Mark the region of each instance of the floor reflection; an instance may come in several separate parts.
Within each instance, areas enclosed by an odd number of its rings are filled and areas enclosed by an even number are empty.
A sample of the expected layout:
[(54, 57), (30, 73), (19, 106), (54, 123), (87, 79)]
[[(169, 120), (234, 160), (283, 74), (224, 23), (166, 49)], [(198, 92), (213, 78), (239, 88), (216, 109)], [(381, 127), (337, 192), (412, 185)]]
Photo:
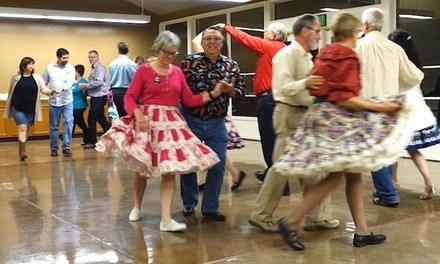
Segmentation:
[[(436, 194), (431, 201), (421, 201), (417, 198), (424, 185), (410, 160), (402, 160), (399, 167), (401, 205), (397, 208), (386, 208), (371, 204), (372, 183), (369, 177), (365, 177), (364, 197), (367, 220), (373, 232), (385, 233), (389, 239), (382, 245), (358, 249), (351, 246), (354, 227), (346, 204), (343, 185), (332, 194), (331, 213), (342, 222), (341, 229), (322, 232), (300, 232), (300, 238), (306, 243), (306, 252), (293, 252), (284, 243), (278, 234), (263, 233), (248, 224), (248, 217), (261, 185), (252, 175), (254, 171), (263, 167), (258, 142), (247, 142), (247, 147), (232, 154), (236, 162), (249, 175), (238, 192), (230, 193), (230, 179), (226, 176), (220, 199), (220, 209), (228, 218), (226, 223), (204, 221), (198, 207), (194, 216), (186, 218), (182, 216), (180, 198), (177, 192), (172, 208), (174, 219), (187, 222), (188, 230), (180, 233), (159, 232), (160, 213), (159, 190), (159, 180), (149, 180), (142, 207), (141, 221), (133, 223), (127, 220), (133, 202), (131, 180), (132, 172), (116, 164), (110, 156), (81, 148), (79, 139), (73, 139), (73, 158), (50, 157), (47, 140), (29, 141), (29, 157), (26, 162), (20, 162), (16, 155), (16, 142), (0, 142), (0, 205), (2, 209), (0, 235), (2, 239), (0, 250), (0, 263), (227, 263), (372, 263), (377, 262), (398, 263), (419, 263), (422, 255), (424, 262), (437, 262), (438, 237), (440, 237), (439, 198)], [(283, 197), (274, 218), (281, 217), (289, 212), (294, 204), (301, 200), (300, 187), (292, 183), (293, 194), (289, 197)], [(432, 175), (440, 174), (438, 163), (429, 162)]]

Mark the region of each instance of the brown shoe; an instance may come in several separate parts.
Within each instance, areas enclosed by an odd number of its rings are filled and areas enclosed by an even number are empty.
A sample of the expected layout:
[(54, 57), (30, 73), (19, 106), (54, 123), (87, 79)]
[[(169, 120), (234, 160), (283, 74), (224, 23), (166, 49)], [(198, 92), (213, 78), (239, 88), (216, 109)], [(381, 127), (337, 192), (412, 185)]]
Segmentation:
[(57, 150), (51, 150), (51, 156), (54, 156), (52, 157), (57, 156), (58, 156), (58, 154)]
[(70, 149), (66, 149), (62, 151), (63, 155), (66, 157), (71, 157), (72, 155), (72, 153)]

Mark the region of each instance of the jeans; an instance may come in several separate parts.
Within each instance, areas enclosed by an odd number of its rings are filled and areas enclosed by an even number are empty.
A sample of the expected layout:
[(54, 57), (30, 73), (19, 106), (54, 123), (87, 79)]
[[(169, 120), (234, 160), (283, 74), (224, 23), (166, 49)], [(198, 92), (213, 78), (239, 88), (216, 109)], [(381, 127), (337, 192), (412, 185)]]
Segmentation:
[(275, 102), (273, 98), (273, 94), (270, 93), (265, 95), (258, 97), (257, 102), (256, 117), (257, 115), (258, 126), (260, 137), (263, 155), (266, 164), (269, 169), (273, 163), (272, 158), (275, 142), (276, 137), (273, 126), (273, 114), (275, 106)]
[(88, 128), (87, 139), (86, 144), (96, 144), (97, 140), (96, 136), (97, 132), (96, 124), (98, 121), (104, 131), (105, 132), (110, 129), (111, 125), (108, 121), (104, 113), (104, 109), (107, 102), (107, 96), (102, 96), (100, 97), (91, 97), (90, 102), (90, 107), (88, 115)]
[(393, 165), (386, 167), (374, 172), (371, 172), (372, 176), (373, 183), (376, 190), (376, 194), (383, 199), (384, 202), (389, 203), (399, 203), (399, 197), (395, 189), (394, 188), (392, 181), (392, 171)]
[[(223, 182), (225, 170), (226, 148), (228, 137), (223, 116), (206, 120), (194, 116), (182, 109), (181, 111), (191, 130), (202, 142), (208, 146), (218, 155), (218, 156), (221, 161), (208, 170), (205, 184), (201, 210), (202, 213), (211, 213), (218, 212), (219, 204), (219, 198)], [(181, 196), (184, 207), (195, 207), (198, 203), (198, 195), (199, 197), (196, 172), (192, 173), (181, 175), (180, 181), (181, 187)]]
[(49, 115), (50, 137), (50, 150), (58, 150), (58, 140), (59, 126), (61, 115), (63, 116), (63, 132), (62, 137), (63, 139), (62, 150), (70, 149), (70, 144), (72, 135), (73, 125), (73, 103), (69, 103), (65, 105), (58, 107), (50, 105), (49, 108)]

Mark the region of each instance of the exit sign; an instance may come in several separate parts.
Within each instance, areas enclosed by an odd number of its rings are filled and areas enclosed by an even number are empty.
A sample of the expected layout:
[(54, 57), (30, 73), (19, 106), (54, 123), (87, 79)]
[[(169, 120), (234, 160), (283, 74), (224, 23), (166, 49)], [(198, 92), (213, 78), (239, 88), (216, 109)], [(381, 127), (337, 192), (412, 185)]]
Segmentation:
[(321, 27), (323, 27), (327, 26), (327, 18), (326, 14), (318, 14), (317, 16)]

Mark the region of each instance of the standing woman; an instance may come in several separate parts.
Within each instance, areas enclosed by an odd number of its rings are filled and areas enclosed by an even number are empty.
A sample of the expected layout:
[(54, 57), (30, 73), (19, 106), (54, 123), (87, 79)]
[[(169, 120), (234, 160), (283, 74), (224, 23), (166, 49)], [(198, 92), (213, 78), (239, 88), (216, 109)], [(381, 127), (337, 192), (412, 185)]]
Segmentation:
[(84, 65), (79, 64), (74, 66), (75, 70), (75, 80), (74, 85), (72, 90), (73, 100), (73, 113), (74, 119), (72, 133), (72, 139), (73, 137), (76, 125), (79, 126), (83, 133), (83, 140), (81, 145), (84, 146), (86, 142), (88, 129), (87, 125), (84, 119), (84, 113), (88, 105), (87, 100), (87, 92), (80, 89), (80, 84), (89, 82), (83, 77), (85, 69)]
[(34, 59), (28, 57), (24, 57), (19, 64), (19, 72), (11, 78), (7, 101), (3, 117), (6, 118), (13, 117), (18, 128), (19, 156), (22, 162), (27, 158), (26, 149), (26, 143), (28, 136), (29, 127), (33, 125), (35, 121), (42, 121), (42, 114), (40, 97), (38, 91), (40, 91), (49, 96), (57, 92), (47, 88), (43, 80), (40, 75), (34, 73)]
[[(428, 165), (426, 159), (419, 150), (420, 149), (429, 147), (440, 143), (440, 131), (435, 117), (430, 109), (425, 103), (420, 85), (416, 85), (406, 90), (401, 91), (401, 93), (405, 93), (415, 101), (414, 106), (414, 117), (412, 121), (413, 128), (414, 130), (412, 139), (406, 149), (408, 153), (424, 179), (425, 188), (423, 193), (419, 197), (419, 199), (424, 200), (431, 199), (435, 191), (435, 187), (430, 176)], [(421, 70), (423, 70), (422, 64), (410, 35), (405, 30), (397, 29), (388, 36), (389, 39), (402, 47), (410, 60), (412, 62)], [(397, 173), (393, 173), (393, 182), (398, 184)]]
[(213, 150), (201, 142), (191, 131), (179, 110), (179, 104), (181, 100), (187, 105), (194, 107), (202, 105), (221, 95), (224, 82), (219, 82), (213, 90), (195, 95), (191, 91), (180, 68), (172, 64), (178, 53), (180, 41), (177, 35), (169, 31), (162, 31), (153, 43), (152, 50), (157, 54), (157, 60), (141, 65), (136, 72), (124, 98), (124, 107), (128, 114), (120, 119), (119, 123), (102, 136), (96, 147), (98, 151), (110, 150), (115, 158), (136, 172), (132, 181), (134, 192), (134, 205), (129, 217), (130, 221), (140, 221), (140, 210), (148, 179), (155, 178), (161, 178), (160, 190), (161, 212), (162, 216), (160, 224), (160, 231), (180, 231), (186, 229), (186, 224), (177, 222), (171, 218), (171, 205), (175, 190), (175, 175), (188, 173), (209, 168), (218, 163), (219, 159)]

